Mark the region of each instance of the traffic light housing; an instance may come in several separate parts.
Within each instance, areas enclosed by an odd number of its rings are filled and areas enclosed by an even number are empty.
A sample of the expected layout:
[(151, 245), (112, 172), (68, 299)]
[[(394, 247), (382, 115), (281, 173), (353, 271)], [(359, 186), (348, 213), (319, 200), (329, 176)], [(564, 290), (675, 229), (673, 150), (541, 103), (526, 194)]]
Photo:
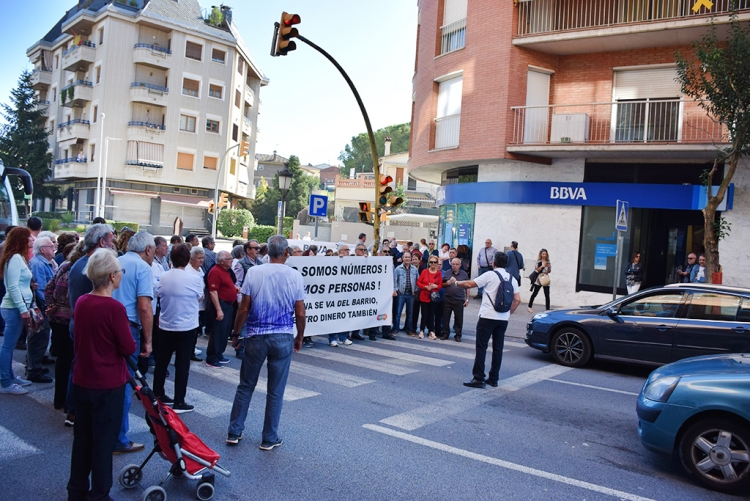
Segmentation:
[(221, 210), (222, 209), (227, 207), (229, 203), (228, 201), (228, 197), (227, 193), (221, 193), (220, 196), (218, 206)]
[(359, 202), (359, 221), (366, 224), (373, 224), (373, 210), (369, 202)]
[(403, 198), (393, 195), (389, 197), (388, 206), (389, 204), (390, 208), (394, 208), (403, 203), (404, 202)]
[(287, 53), (296, 49), (296, 43), (290, 39), (298, 36), (298, 30), (292, 26), (300, 23), (301, 19), (299, 15), (295, 14), (289, 14), (286, 12), (282, 12), (276, 41), (275, 56), (287, 55)]
[(207, 209), (208, 211), (208, 213), (213, 214), (215, 211), (215, 203), (212, 199), (211, 201), (209, 201)]
[(393, 190), (389, 183), (393, 183), (393, 178), (389, 175), (381, 174), (379, 178), (379, 182), (378, 189), (379, 193), (378, 198), (379, 206), (387, 205), (389, 199), (389, 195)]
[(239, 156), (243, 157), (249, 155), (249, 143), (250, 142), (242, 140), (240, 146), (240, 152)]

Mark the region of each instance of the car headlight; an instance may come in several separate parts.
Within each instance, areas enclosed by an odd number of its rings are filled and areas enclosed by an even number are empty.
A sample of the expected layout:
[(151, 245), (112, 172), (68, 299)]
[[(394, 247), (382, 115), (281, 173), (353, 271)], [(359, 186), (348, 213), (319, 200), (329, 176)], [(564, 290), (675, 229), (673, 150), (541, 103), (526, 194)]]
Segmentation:
[(680, 377), (674, 376), (668, 376), (651, 381), (646, 383), (642, 393), (644, 397), (650, 400), (658, 402), (667, 402), (680, 380)]
[(538, 313), (532, 317), (532, 320), (538, 320), (546, 317), (549, 315), (546, 313)]

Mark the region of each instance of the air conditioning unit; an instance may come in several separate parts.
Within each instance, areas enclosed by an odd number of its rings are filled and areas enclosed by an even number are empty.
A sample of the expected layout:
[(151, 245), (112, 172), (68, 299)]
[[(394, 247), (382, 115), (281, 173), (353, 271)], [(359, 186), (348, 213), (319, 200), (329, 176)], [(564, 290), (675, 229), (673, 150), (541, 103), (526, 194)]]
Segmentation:
[(586, 143), (589, 134), (590, 118), (586, 113), (577, 113), (573, 114), (552, 114), (550, 141), (552, 143)]

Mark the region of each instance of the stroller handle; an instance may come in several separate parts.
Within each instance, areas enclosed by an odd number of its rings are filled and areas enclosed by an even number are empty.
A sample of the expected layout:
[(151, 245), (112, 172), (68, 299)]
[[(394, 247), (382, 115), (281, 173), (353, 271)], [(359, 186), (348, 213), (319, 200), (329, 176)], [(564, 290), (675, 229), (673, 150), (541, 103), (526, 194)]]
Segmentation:
[[(145, 378), (140, 372), (137, 366), (132, 357), (126, 355), (125, 360), (128, 366), (133, 373), (136, 380), (141, 383), (141, 386), (146, 387), (148, 386)], [(135, 389), (135, 381), (131, 377), (129, 381), (131, 385)]]

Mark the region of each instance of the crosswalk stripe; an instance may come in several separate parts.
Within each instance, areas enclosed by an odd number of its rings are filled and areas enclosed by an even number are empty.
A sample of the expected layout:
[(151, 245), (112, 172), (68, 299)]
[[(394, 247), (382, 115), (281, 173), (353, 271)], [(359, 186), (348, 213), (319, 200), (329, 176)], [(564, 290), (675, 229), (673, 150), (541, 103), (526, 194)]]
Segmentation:
[(456, 358), (469, 359), (473, 360), (475, 357), (474, 353), (466, 352), (431, 346), (421, 342), (407, 342), (399, 341), (383, 340), (383, 344), (394, 347), (402, 347), (402, 348), (440, 355), (450, 356)]
[(356, 376), (311, 365), (293, 361), (291, 362), (290, 372), (298, 374), (315, 379), (346, 387), (354, 387), (375, 382), (374, 380), (363, 378)]
[(379, 422), (395, 427), (411, 431), (445, 418), (465, 412), (484, 403), (495, 399), (506, 393), (516, 391), (538, 382), (552, 378), (571, 370), (572, 368), (555, 365), (548, 365), (543, 367), (501, 380), (498, 388), (489, 388), (484, 390), (470, 389), (452, 397), (404, 412), (384, 419)]
[[(196, 413), (207, 417), (215, 418), (224, 415), (229, 415), (231, 411), (232, 403), (228, 401), (208, 394), (190, 387), (188, 387), (186, 393), (186, 403), (194, 405)], [(166, 379), (164, 387), (166, 395), (174, 395), (174, 383)]]
[[(220, 369), (210, 368), (204, 365), (198, 364), (192, 364), (190, 370), (192, 372), (197, 373), (235, 385), (238, 385), (240, 380), (240, 370), (225, 366)], [(316, 396), (320, 393), (304, 389), (290, 385), (286, 385), (283, 401), (293, 401)], [(267, 394), (267, 379), (259, 376), (255, 391), (263, 394)]]
[(3, 444), (0, 448), (0, 461), (8, 459), (15, 459), (20, 457), (32, 455), (41, 453), (41, 451), (23, 440), (6, 428), (0, 426), (0, 444)]
[(343, 348), (348, 351), (349, 350), (403, 360), (432, 366), (440, 367), (452, 364), (453, 361), (439, 359), (406, 353), (367, 346), (360, 344), (352, 344)]
[(374, 361), (350, 356), (340, 353), (344, 349), (335, 352), (327, 350), (311, 349), (300, 352), (300, 354), (346, 364), (365, 368), (394, 375), (401, 376), (417, 372), (418, 370), (387, 363)]

